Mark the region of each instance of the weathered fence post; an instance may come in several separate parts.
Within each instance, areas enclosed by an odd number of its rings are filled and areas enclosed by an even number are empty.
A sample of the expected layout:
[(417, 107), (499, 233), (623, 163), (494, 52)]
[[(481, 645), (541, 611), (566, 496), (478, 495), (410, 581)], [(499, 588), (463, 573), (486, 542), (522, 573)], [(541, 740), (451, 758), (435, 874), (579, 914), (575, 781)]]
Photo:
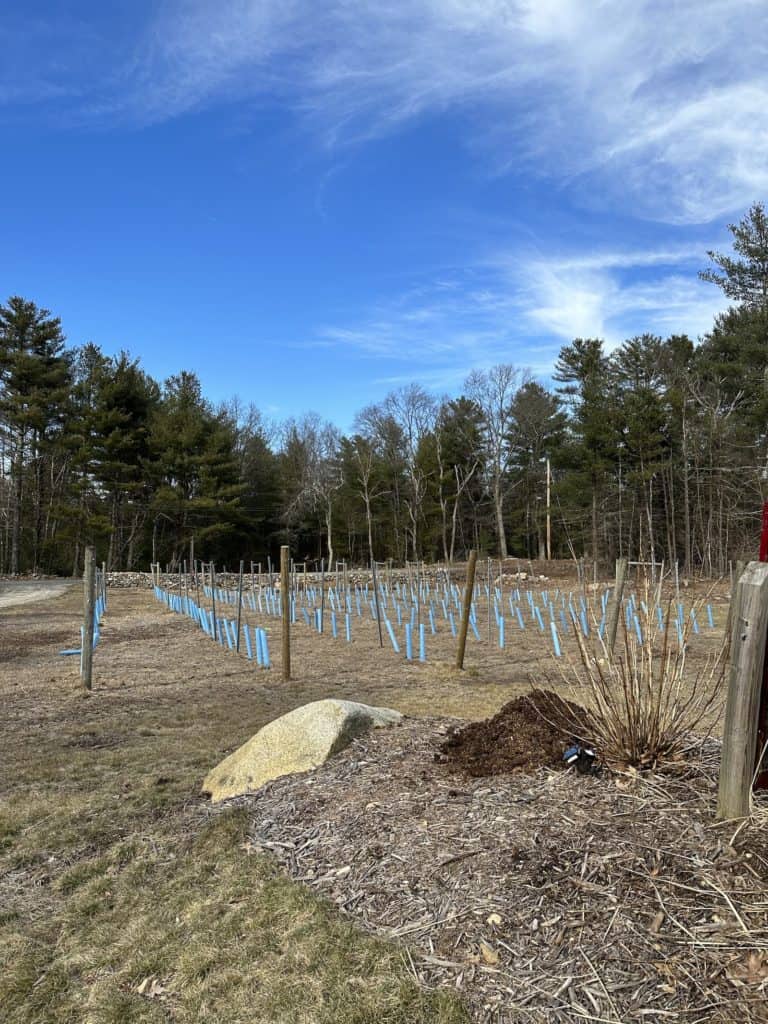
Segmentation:
[(616, 561), (614, 592), (611, 597), (607, 626), (607, 650), (612, 656), (615, 645), (618, 624), (621, 612), (623, 592), (628, 566), (628, 559), (619, 557)]
[(86, 690), (92, 690), (92, 673), (95, 606), (95, 571), (94, 550), (92, 546), (86, 546), (85, 551), (84, 574), (84, 623), (81, 656), (81, 677), (83, 685)]
[(375, 559), (371, 558), (372, 578), (373, 587), (376, 618), (377, 622), (380, 647), (383, 648), (383, 638), (381, 622), (381, 616), (379, 596), (377, 580), (376, 565)]
[(244, 574), (244, 563), (241, 559), (239, 569), (238, 592), (237, 624), (236, 652), (240, 653), (241, 622), (242, 616), (243, 572)]
[(749, 814), (752, 782), (755, 771), (755, 753), (758, 725), (758, 715), (768, 632), (768, 564), (751, 561), (738, 581), (732, 601), (729, 689), (726, 708), (716, 817), (727, 820), (744, 817)]
[(477, 550), (470, 551), (467, 567), (467, 576), (460, 627), (456, 660), (457, 669), (463, 669), (466, 641), (474, 588), (475, 573), (477, 560)]
[(735, 567), (735, 574), (732, 578), (731, 583), (731, 600), (729, 605), (726, 628), (726, 637), (730, 639), (732, 632), (732, 622), (736, 600), (736, 595), (738, 588), (738, 583), (744, 571), (745, 563), (743, 560), (737, 560)]
[(216, 579), (215, 566), (213, 562), (209, 562), (209, 566), (211, 586), (212, 613), (213, 623), (213, 633), (215, 642), (219, 640), (219, 634), (216, 611)]
[(280, 567), (281, 577), (282, 643), (282, 677), (284, 681), (289, 681), (291, 677), (290, 634), (291, 600), (290, 575), (290, 561), (289, 546), (283, 545), (281, 549)]

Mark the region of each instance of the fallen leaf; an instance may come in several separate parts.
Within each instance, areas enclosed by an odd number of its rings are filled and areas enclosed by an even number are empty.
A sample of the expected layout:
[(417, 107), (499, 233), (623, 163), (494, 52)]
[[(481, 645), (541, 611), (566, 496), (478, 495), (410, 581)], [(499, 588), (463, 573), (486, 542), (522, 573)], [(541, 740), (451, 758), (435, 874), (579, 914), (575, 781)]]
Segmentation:
[(485, 942), (481, 942), (480, 949), (483, 960), (488, 964), (493, 965), (498, 964), (499, 960), (499, 953)]

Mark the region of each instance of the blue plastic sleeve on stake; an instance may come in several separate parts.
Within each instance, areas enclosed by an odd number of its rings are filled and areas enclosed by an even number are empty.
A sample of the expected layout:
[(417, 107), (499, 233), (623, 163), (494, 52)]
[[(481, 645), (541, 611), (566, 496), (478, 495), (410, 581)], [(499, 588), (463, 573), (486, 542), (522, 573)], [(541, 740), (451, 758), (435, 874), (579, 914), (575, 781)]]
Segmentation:
[(662, 608), (660, 606), (656, 606), (656, 611), (659, 630), (663, 630), (664, 626), (664, 621)]
[(419, 625), (419, 660), (422, 662), (426, 662), (425, 630), (425, 626), (423, 623)]
[(478, 641), (481, 639), (476, 625), (474, 621), (470, 620), (470, 625), (473, 631), (475, 636)]
[(346, 640), (349, 644), (351, 641), (351, 616), (348, 611), (345, 615), (345, 626)]
[(248, 659), (251, 660), (253, 659), (253, 654), (250, 635), (249, 629), (247, 624), (243, 624), (243, 630), (245, 639), (247, 655)]
[(583, 636), (588, 637), (589, 635), (589, 625), (588, 623), (586, 609), (582, 606), (581, 617), (580, 615), (581, 621)]
[(267, 635), (265, 630), (262, 630), (262, 647), (264, 666), (266, 668), (270, 668), (271, 665), (268, 647), (268, 640)]
[(429, 619), (431, 631), (431, 634), (434, 635), (436, 634), (436, 630), (433, 610), (430, 605), (429, 612)]
[(637, 614), (633, 614), (633, 620), (639, 644), (642, 645), (643, 643), (643, 637), (641, 628), (639, 620)]
[(714, 628), (714, 623), (712, 609), (711, 604), (707, 604), (706, 608), (708, 620), (708, 624), (710, 628)]
[(693, 625), (693, 630), (695, 634), (699, 634), (700, 630), (699, 626), (694, 609), (692, 609), (690, 613), (690, 617)]
[(523, 617), (520, 608), (516, 606), (515, 611), (520, 629), (525, 630), (525, 625)]
[(561, 649), (556, 625), (554, 621), (551, 621), (550, 626), (554, 652), (557, 657), (561, 657)]
[(397, 641), (389, 618), (385, 618), (385, 626), (389, 635), (395, 653), (400, 653), (399, 645)]
[(337, 623), (336, 612), (331, 610), (331, 621), (332, 635), (335, 640), (338, 636)]
[(448, 619), (452, 635), (454, 638), (456, 635), (456, 630), (455, 623), (452, 611), (449, 611)]
[(499, 633), (499, 645), (500, 649), (504, 649), (505, 643), (505, 621), (503, 616), (501, 616), (498, 621)]
[(412, 660), (412, 628), (410, 623), (406, 623), (405, 628), (406, 657), (407, 660)]
[(398, 626), (402, 626), (402, 613), (400, 604), (396, 604), (396, 610)]
[(538, 607), (539, 606), (535, 606), (534, 613), (535, 611), (535, 617), (538, 622), (541, 631), (544, 632), (545, 628), (541, 613)]

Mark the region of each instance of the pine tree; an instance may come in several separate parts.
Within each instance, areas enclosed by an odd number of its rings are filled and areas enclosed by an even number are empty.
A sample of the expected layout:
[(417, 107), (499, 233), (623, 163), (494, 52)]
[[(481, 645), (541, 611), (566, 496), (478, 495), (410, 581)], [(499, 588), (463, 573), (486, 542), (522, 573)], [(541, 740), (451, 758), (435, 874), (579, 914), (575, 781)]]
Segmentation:
[[(32, 302), (13, 295), (4, 306), (0, 306), (0, 425), (2, 429), (3, 463), (9, 466), (9, 526), (8, 563), (10, 574), (18, 574), (23, 565), (22, 524), (29, 521), (33, 528), (28, 531), (28, 564), (34, 564), (38, 555), (43, 500), (42, 485), (42, 460), (63, 424), (71, 373), (71, 358), (64, 350), (64, 340), (60, 320)], [(28, 497), (32, 515), (25, 521), (25, 501)]]

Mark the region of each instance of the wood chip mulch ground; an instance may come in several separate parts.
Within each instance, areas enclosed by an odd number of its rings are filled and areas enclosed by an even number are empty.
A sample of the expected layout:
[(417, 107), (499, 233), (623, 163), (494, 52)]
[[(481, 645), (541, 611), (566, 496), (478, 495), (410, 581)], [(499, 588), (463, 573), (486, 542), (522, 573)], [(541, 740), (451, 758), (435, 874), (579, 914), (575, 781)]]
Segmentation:
[(253, 810), (252, 848), (273, 853), (290, 875), (321, 893), (370, 932), (402, 943), (409, 969), (424, 986), (451, 986), (462, 993), (476, 1022), (704, 1022), (768, 1021), (768, 864), (766, 811), (742, 826), (714, 824), (718, 745), (711, 741), (696, 759), (675, 773), (640, 776), (605, 772), (593, 777), (547, 766), (477, 778), (449, 763), (441, 749), (460, 722), (419, 719), (362, 738), (315, 773), (278, 780), (247, 799)]

